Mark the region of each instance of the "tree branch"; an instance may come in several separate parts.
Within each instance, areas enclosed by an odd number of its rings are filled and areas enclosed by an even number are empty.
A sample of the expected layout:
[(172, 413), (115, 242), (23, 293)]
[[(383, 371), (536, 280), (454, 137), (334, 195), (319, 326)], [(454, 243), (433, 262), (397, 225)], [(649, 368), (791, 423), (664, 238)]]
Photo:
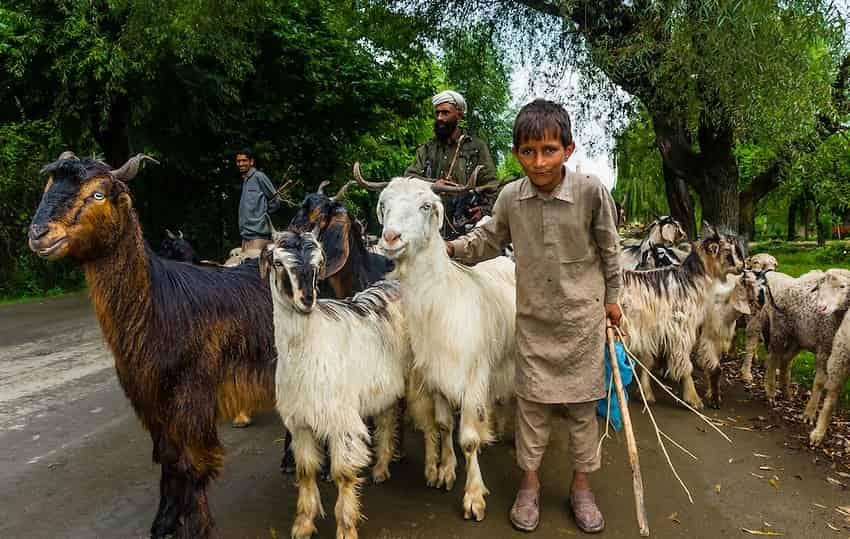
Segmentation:
[(656, 144), (665, 165), (677, 176), (696, 189), (702, 187), (702, 176), (699, 172), (699, 155), (692, 149), (692, 145), (685, 128), (682, 124), (674, 125), (667, 116), (661, 113), (657, 114), (651, 113), (656, 139)]

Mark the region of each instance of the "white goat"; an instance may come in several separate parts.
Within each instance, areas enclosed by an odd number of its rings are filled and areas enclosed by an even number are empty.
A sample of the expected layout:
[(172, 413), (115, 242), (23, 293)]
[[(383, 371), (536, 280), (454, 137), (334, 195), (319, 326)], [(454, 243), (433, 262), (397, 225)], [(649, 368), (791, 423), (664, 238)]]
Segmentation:
[(434, 474), (436, 451), (432, 426), (422, 426), (426, 436), (426, 478), (429, 485), (451, 489), (454, 483), (456, 462), (452, 440), (454, 422), (453, 409), (460, 409), (460, 444), (467, 460), (467, 477), (463, 502), (464, 517), (483, 520), (485, 513), (487, 490), (480, 471), (478, 456), (481, 446), (492, 440), (489, 416), (494, 404), (511, 400), (517, 349), (515, 339), (515, 270), (513, 262), (502, 257), (469, 267), (454, 263), (448, 256), (440, 231), (444, 208), (438, 196), (432, 192), (432, 184), (414, 178), (395, 178), (381, 193), (377, 214), (383, 226), (383, 234), (379, 244), (386, 256), (395, 261), (396, 269), (391, 275), (400, 280), (404, 294), (403, 309), (410, 329), (415, 368), (422, 376), (426, 392), (433, 395), (441, 448), (439, 467)]
[(709, 295), (705, 304), (704, 318), (693, 354), (696, 363), (704, 372), (707, 389), (705, 396), (712, 407), (719, 408), (721, 400), (719, 384), (721, 372), (721, 360), (730, 351), (734, 338), (737, 319), (742, 315), (748, 315), (751, 311), (751, 305), (756, 304), (757, 282), (755, 274), (746, 270), (742, 275), (730, 275), (724, 280), (715, 280), (709, 291)]
[(745, 268), (755, 273), (759, 282), (758, 292), (759, 296), (758, 305), (752, 305), (751, 315), (746, 318), (746, 327), (745, 332), (746, 340), (744, 356), (741, 368), (740, 379), (747, 384), (752, 383), (752, 374), (751, 370), (752, 362), (757, 354), (757, 349), (767, 322), (767, 311), (764, 307), (765, 297), (764, 285), (767, 273), (775, 271), (779, 265), (776, 258), (766, 253), (759, 253), (749, 257), (745, 262)]
[(317, 442), (328, 442), (331, 476), (338, 486), (338, 498), (335, 509), (338, 539), (357, 538), (357, 525), (361, 517), (358, 493), (360, 482), (359, 473), (370, 461), (369, 432), (363, 418), (375, 416), (377, 459), (371, 475), (375, 483), (389, 478), (389, 464), (395, 452), (396, 403), (404, 395), (405, 379), (412, 359), (401, 307), (399, 285), (394, 281), (380, 281), (348, 300), (317, 299), (317, 283), (324, 269), (324, 253), (312, 233), (275, 233), (275, 242), (263, 251), (260, 267), (261, 275), (267, 272), (273, 299), (275, 338), (278, 354), (276, 377), (277, 408), (287, 429), (292, 433), (299, 491), (296, 516), (292, 531), (292, 538), (305, 539), (316, 533), (314, 518), (323, 512), (316, 477), (324, 457)]
[[(681, 382), (684, 400), (698, 410), (704, 406), (693, 384), (691, 353), (696, 342), (699, 328), (704, 322), (705, 306), (712, 283), (728, 274), (740, 272), (743, 266), (741, 249), (735, 236), (720, 235), (709, 225), (703, 224), (703, 239), (696, 243), (682, 265), (644, 271), (624, 271), (624, 287), (621, 300), (627, 342), (632, 352), (642, 360), (648, 369), (653, 369), (657, 358), (667, 357), (667, 371), (673, 379)], [(655, 402), (648, 371), (642, 371), (641, 382), (648, 401)]]
[(850, 373), (850, 317), (845, 315), (850, 305), (850, 273), (843, 270), (829, 270), (818, 292), (817, 311), (821, 315), (830, 316), (834, 313), (843, 314), (843, 318), (834, 338), (830, 355), (827, 364), (827, 377), (825, 385), (826, 396), (815, 427), (810, 435), (810, 442), (816, 446), (821, 443), (825, 435), (840, 394)]

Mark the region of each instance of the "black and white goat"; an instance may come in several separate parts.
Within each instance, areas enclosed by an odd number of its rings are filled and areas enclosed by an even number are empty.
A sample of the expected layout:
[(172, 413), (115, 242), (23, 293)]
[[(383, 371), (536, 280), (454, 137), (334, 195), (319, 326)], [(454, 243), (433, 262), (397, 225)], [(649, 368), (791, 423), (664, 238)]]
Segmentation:
[(644, 270), (682, 264), (688, 253), (675, 247), (681, 242), (687, 240), (687, 236), (679, 222), (669, 216), (662, 216), (655, 220), (647, 227), (644, 238), (638, 243), (624, 243), (620, 258), (621, 268), (628, 270)]
[[(656, 359), (667, 358), (667, 371), (672, 378), (683, 383), (683, 399), (694, 408), (701, 409), (703, 404), (695, 389), (692, 377), (693, 366), (691, 353), (697, 340), (698, 330), (703, 323), (712, 284), (717, 280), (725, 280), (726, 274), (742, 272), (743, 266), (743, 251), (736, 237), (718, 234), (711, 226), (704, 224), (702, 239), (694, 244), (690, 254), (681, 265), (645, 271), (624, 271), (624, 287), (621, 300), (625, 320), (624, 325), (628, 343), (633, 353), (640, 358), (649, 369), (654, 368)], [(641, 380), (648, 401), (653, 402), (654, 398), (648, 373), (642, 371)]]
[(315, 517), (323, 512), (316, 480), (324, 455), (318, 443), (327, 441), (330, 451), (331, 475), (339, 490), (335, 511), (338, 538), (352, 539), (357, 537), (357, 525), (361, 518), (359, 499), (360, 472), (370, 461), (370, 436), (364, 418), (376, 418), (375, 442), (377, 458), (372, 474), (373, 481), (380, 482), (389, 478), (389, 464), (395, 452), (395, 429), (397, 421), (397, 401), (404, 395), (406, 374), (411, 364), (411, 352), (401, 307), (399, 285), (396, 281), (380, 281), (348, 300), (318, 299), (318, 282), (325, 277), (326, 261), (324, 252), (312, 233), (282, 232), (261, 255), (260, 274), (269, 281), (272, 293), (276, 344), (279, 354), (276, 382), (277, 408), (286, 426), (293, 434), (299, 493), (296, 516), (291, 536), (298, 539), (308, 538), (316, 532)]

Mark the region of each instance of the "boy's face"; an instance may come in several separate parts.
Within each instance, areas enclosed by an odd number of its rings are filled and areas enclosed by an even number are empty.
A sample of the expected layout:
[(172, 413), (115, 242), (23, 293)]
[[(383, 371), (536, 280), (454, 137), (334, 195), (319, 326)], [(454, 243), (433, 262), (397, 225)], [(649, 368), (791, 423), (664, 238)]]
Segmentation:
[(517, 148), (511, 150), (531, 182), (539, 189), (547, 193), (558, 185), (562, 178), (563, 165), (574, 151), (575, 146), (573, 141), (567, 147), (563, 146), (559, 133), (553, 133), (546, 131), (543, 138), (537, 139), (527, 139), (522, 141)]

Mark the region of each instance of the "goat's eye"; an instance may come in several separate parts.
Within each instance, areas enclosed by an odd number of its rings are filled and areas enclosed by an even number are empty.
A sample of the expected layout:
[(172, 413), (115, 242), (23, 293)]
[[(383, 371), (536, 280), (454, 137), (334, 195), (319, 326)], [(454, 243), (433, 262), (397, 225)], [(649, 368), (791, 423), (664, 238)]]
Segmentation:
[(94, 199), (100, 201), (105, 199), (105, 195), (103, 193), (99, 192), (94, 192), (92, 196), (93, 196)]
[(432, 204), (428, 202), (425, 203), (424, 202), (420, 208), (421, 211), (430, 211), (432, 207)]

